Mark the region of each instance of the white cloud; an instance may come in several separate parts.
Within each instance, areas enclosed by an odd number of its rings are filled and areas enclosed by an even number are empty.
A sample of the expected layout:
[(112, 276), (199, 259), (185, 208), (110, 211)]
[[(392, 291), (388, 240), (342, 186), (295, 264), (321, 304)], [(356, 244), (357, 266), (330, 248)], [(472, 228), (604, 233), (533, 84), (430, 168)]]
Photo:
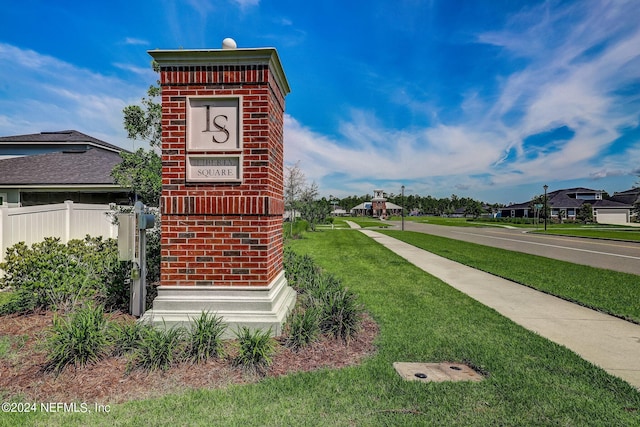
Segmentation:
[(157, 80), (158, 74), (153, 70), (151, 66), (145, 67), (140, 67), (132, 64), (118, 63), (113, 63), (113, 67), (114, 66), (118, 68), (138, 75), (146, 78), (150, 81)]
[(261, 0), (232, 0), (232, 2), (236, 4), (243, 10), (250, 7), (254, 7), (259, 5), (260, 1)]
[(142, 39), (131, 37), (127, 37), (124, 42), (125, 44), (130, 45), (147, 45), (150, 43), (147, 41)]
[(122, 110), (125, 106), (139, 101), (140, 97), (145, 94), (145, 87), (138, 87), (115, 77), (108, 76), (78, 67), (50, 56), (44, 55), (31, 50), (24, 50), (14, 46), (0, 43), (0, 81), (7, 83), (3, 88), (4, 95), (0, 100), (0, 135), (24, 134), (71, 129), (75, 129), (126, 148), (131, 148), (132, 144), (127, 138), (122, 124), (123, 118)]
[[(479, 35), (478, 41), (499, 46), (516, 57), (525, 58), (526, 65), (504, 77), (497, 96), (481, 98), (482, 90), (468, 89), (461, 106), (463, 115), (454, 123), (437, 122), (421, 129), (402, 130), (385, 127), (372, 112), (355, 111), (341, 126), (339, 136), (329, 137), (314, 132), (289, 116), (285, 121), (286, 154), (289, 161), (301, 160), (304, 170), (317, 181), (336, 173), (344, 174), (346, 181), (365, 182), (375, 180), (413, 180), (447, 185), (459, 189), (506, 188), (542, 180), (561, 180), (619, 175), (632, 169), (631, 165), (640, 163), (640, 148), (630, 149), (614, 161), (604, 155), (620, 134), (620, 129), (638, 126), (638, 112), (625, 107), (626, 100), (620, 90), (640, 80), (640, 35), (632, 1), (583, 3), (566, 6), (546, 3), (540, 7), (527, 9), (513, 19), (504, 30)], [(565, 126), (573, 132), (571, 138), (543, 147), (530, 147), (526, 142), (528, 137)], [(403, 96), (404, 100), (410, 99), (412, 111), (422, 110), (434, 121), (436, 106), (416, 98)], [(389, 89), (391, 100), (405, 89)], [(629, 96), (638, 102), (637, 94)]]

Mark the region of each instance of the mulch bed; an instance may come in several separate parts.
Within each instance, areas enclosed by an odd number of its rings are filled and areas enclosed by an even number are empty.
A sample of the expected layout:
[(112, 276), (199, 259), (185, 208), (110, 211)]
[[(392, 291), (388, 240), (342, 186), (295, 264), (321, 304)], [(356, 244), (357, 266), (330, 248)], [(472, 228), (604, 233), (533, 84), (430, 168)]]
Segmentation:
[[(47, 356), (41, 345), (48, 329), (52, 326), (53, 312), (34, 313), (36, 314), (0, 316), (0, 337), (10, 336), (12, 344), (7, 356), (0, 359), (0, 393), (5, 401), (12, 398), (35, 402), (81, 402), (109, 404), (156, 397), (191, 389), (224, 387), (233, 384), (245, 384), (259, 381), (262, 377), (245, 371), (240, 367), (234, 367), (228, 358), (210, 360), (200, 364), (180, 363), (165, 371), (148, 372), (139, 370), (127, 371), (127, 356), (104, 358), (97, 364), (80, 368), (68, 368), (58, 374), (44, 371)], [(346, 345), (343, 341), (324, 337), (318, 342), (296, 352), (280, 344), (266, 375), (268, 377), (276, 377), (296, 372), (310, 371), (325, 368), (340, 368), (358, 364), (362, 359), (376, 352), (373, 342), (379, 331), (378, 326), (369, 316), (365, 315), (360, 333)], [(116, 317), (128, 317), (121, 314)]]

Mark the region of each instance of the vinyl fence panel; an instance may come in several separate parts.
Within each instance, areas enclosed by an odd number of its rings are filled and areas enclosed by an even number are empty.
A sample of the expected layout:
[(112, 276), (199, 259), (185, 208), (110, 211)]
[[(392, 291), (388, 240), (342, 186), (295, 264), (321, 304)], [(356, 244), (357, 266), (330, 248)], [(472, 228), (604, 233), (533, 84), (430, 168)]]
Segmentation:
[(111, 218), (107, 213), (111, 212), (109, 205), (98, 205), (78, 204), (68, 201), (61, 204), (14, 208), (0, 207), (0, 261), (4, 260), (6, 249), (21, 241), (29, 245), (42, 241), (48, 237), (59, 237), (64, 244), (73, 239), (81, 239), (88, 235), (95, 237), (113, 238), (117, 237), (117, 226), (111, 223)]

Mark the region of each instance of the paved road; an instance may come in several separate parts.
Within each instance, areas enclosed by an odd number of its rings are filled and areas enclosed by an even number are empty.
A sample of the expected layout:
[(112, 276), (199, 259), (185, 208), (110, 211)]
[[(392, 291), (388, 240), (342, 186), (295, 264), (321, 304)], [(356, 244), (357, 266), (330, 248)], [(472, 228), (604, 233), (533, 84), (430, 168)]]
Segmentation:
[[(405, 221), (405, 230), (416, 231), (508, 250), (532, 254), (595, 267), (602, 268), (640, 275), (640, 243), (618, 242), (614, 241), (534, 234), (526, 234), (523, 229), (456, 227), (441, 226)], [(389, 222), (399, 229), (400, 222)]]

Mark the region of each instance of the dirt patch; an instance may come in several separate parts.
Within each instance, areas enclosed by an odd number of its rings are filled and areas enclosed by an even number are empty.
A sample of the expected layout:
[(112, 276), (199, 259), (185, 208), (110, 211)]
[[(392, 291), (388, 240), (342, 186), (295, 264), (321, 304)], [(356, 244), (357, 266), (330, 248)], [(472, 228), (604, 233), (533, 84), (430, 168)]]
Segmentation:
[[(5, 356), (0, 359), (0, 393), (5, 401), (12, 398), (37, 402), (82, 402), (108, 404), (155, 397), (190, 389), (223, 387), (233, 384), (253, 383), (262, 378), (248, 373), (241, 368), (233, 367), (228, 359), (211, 360), (201, 364), (181, 363), (164, 372), (158, 371), (149, 373), (137, 370), (127, 373), (127, 356), (106, 358), (94, 365), (76, 369), (68, 368), (59, 374), (43, 371), (46, 361), (46, 354), (42, 346), (47, 329), (51, 327), (53, 315), (50, 311), (36, 314), (0, 316), (0, 338), (10, 339), (11, 345)], [(266, 375), (268, 377), (276, 377), (296, 372), (310, 371), (322, 368), (340, 368), (357, 364), (364, 358), (375, 351), (373, 342), (378, 333), (378, 326), (369, 316), (365, 315), (361, 333), (346, 346), (341, 340), (325, 338), (309, 347), (296, 352), (280, 344)]]

